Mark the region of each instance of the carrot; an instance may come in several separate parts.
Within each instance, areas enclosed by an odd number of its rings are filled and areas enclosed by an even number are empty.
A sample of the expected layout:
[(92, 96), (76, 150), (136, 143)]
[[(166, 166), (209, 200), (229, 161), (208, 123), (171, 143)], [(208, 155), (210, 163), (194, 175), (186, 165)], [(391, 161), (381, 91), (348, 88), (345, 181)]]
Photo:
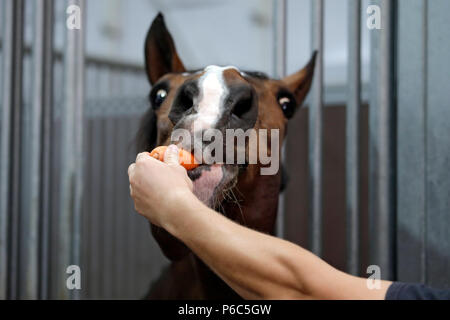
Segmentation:
[[(199, 164), (195, 159), (194, 155), (191, 153), (183, 149), (179, 148), (179, 162), (186, 170), (190, 170), (194, 169), (199, 166)], [(161, 161), (164, 161), (164, 155), (167, 149), (167, 146), (159, 146), (154, 149), (149, 153), (151, 157), (152, 157)]]

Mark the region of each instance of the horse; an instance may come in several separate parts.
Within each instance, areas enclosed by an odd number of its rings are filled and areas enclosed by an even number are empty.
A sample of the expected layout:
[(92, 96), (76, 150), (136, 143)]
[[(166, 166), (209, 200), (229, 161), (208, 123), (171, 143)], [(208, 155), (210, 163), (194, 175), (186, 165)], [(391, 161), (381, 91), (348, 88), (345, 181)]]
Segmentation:
[[(246, 132), (252, 128), (258, 137), (262, 130), (277, 131), (278, 146), (281, 146), (286, 135), (288, 122), (303, 103), (310, 89), (313, 77), (317, 52), (313, 53), (309, 62), (299, 71), (281, 79), (273, 79), (261, 72), (245, 71), (233, 66), (222, 67), (213, 65), (200, 70), (187, 70), (177, 52), (174, 41), (166, 25), (163, 15), (159, 13), (153, 21), (146, 36), (144, 49), (146, 73), (151, 86), (149, 97), (150, 107), (143, 116), (137, 136), (137, 150), (141, 152), (150, 151), (156, 146), (162, 146), (173, 143), (171, 136), (175, 129), (185, 129), (195, 137), (211, 128), (223, 132), (232, 129)], [(193, 184), (193, 192), (204, 203), (232, 220), (249, 228), (273, 235), (275, 226), (280, 191), (283, 185), (283, 168), (270, 175), (261, 174), (264, 165), (259, 161), (250, 164), (248, 154), (252, 146), (246, 146), (243, 151), (245, 155), (244, 163), (217, 163), (203, 164), (188, 172)], [(241, 299), (237, 294), (180, 241), (161, 228), (151, 224), (152, 235), (171, 264), (152, 285), (145, 298), (151, 299)], [(270, 143), (267, 147), (268, 154), (274, 154), (281, 158), (281, 151)]]

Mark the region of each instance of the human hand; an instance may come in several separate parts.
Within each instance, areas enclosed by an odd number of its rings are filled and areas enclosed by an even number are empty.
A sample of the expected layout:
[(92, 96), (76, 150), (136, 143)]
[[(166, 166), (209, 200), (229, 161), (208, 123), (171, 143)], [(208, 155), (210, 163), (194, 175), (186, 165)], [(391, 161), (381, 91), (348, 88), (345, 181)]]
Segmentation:
[(138, 154), (135, 162), (129, 166), (128, 171), (130, 186), (130, 194), (134, 201), (136, 211), (151, 221), (155, 225), (164, 227), (165, 222), (171, 218), (173, 214), (177, 213), (186, 201), (190, 201), (191, 197), (195, 197), (192, 192), (193, 186), (192, 182), (189, 178), (186, 170), (178, 163), (178, 148), (174, 145), (170, 145), (165, 154), (164, 163), (151, 157), (146, 152)]

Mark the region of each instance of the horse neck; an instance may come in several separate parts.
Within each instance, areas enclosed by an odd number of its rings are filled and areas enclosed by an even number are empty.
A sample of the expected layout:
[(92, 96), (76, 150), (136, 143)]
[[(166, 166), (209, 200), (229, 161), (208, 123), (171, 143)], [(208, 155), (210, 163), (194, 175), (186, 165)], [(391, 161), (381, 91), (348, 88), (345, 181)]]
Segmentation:
[(259, 167), (249, 168), (244, 173), (239, 176), (238, 184), (232, 190), (237, 201), (230, 199), (225, 199), (222, 204), (224, 214), (231, 219), (250, 228), (266, 233), (273, 234), (277, 212), (280, 186), (280, 174), (272, 175), (260, 175)]

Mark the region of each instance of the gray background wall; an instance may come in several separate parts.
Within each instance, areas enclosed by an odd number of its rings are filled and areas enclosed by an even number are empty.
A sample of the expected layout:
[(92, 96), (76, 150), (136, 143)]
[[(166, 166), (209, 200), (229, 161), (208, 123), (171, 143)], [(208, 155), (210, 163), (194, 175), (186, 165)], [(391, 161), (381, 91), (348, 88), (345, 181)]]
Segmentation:
[(399, 1), (398, 92), (398, 169), (397, 262), (398, 278), (403, 281), (422, 281), (437, 286), (450, 287), (450, 123), (450, 64), (449, 60), (450, 48), (450, 34), (449, 21), (446, 14), (450, 9), (450, 2), (444, 0), (430, 1)]

